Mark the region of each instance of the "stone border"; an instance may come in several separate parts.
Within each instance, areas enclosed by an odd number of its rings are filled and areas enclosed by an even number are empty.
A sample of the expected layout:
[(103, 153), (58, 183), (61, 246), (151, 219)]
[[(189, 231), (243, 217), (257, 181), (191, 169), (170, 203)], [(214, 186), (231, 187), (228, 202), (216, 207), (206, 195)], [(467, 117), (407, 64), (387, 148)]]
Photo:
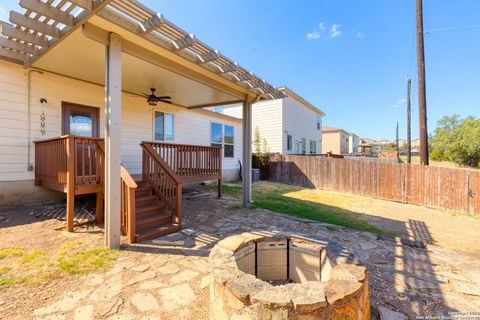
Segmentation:
[[(211, 252), (209, 258), (212, 269), (211, 273), (210, 296), (210, 319), (220, 320), (229, 319), (352, 319), (370, 319), (370, 304), (367, 273), (366, 267), (351, 262), (353, 256), (348, 251), (334, 243), (326, 241), (318, 241), (291, 234), (274, 234), (266, 232), (245, 233), (228, 237), (218, 242)], [(296, 278), (301, 283), (291, 283), (275, 286), (255, 276), (256, 264), (255, 269), (251, 269), (251, 247), (255, 246), (255, 254), (261, 244), (270, 243), (275, 251), (275, 245), (282, 246), (284, 241), (290, 242), (305, 243), (306, 248), (299, 248), (304, 250), (319, 248), (320, 261), (325, 268), (318, 271), (322, 274), (312, 276), (318, 279)], [(278, 266), (290, 268), (290, 264), (283, 266), (284, 255), (279, 253), (274, 255), (270, 254), (266, 260), (278, 263), (271, 270), (280, 277), (284, 275), (283, 269), (279, 271)], [(333, 245), (338, 251), (335, 255), (328, 249)]]

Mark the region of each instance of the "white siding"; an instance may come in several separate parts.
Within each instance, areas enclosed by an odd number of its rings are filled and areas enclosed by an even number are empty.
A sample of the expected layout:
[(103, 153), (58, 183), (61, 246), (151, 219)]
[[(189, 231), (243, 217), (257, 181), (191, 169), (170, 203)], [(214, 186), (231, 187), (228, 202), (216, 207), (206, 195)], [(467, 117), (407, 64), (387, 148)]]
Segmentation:
[[(252, 105), (252, 141), (253, 141), (256, 128), (258, 127), (261, 139), (266, 139), (268, 151), (275, 153), (282, 153), (282, 99), (277, 99), (275, 100), (267, 100), (258, 102)], [(242, 118), (242, 105), (225, 108), (222, 113), (233, 117)]]
[[(306, 107), (297, 101), (289, 97), (283, 99), (283, 130), (282, 134), (283, 144), (283, 153), (296, 153), (295, 146), (296, 142), (300, 142), (302, 138), (306, 138), (306, 153), (310, 153), (310, 141), (312, 140), (316, 141), (317, 148), (316, 152), (321, 154), (322, 138), (322, 129), (320, 125), (320, 130), (317, 129), (317, 113)], [(293, 139), (292, 150), (290, 151), (287, 150), (287, 135), (292, 135)]]
[[(0, 61), (0, 181), (33, 180), (34, 172), (27, 171), (28, 117), (27, 71), (20, 66)], [(31, 141), (44, 139), (61, 135), (61, 102), (66, 101), (100, 108), (100, 136), (104, 137), (104, 87), (48, 73), (43, 74), (31, 73)], [(140, 141), (151, 141), (153, 137), (153, 109), (141, 98), (124, 93), (122, 104), (122, 162), (133, 175), (141, 172), (141, 149), (139, 145)], [(235, 126), (235, 157), (224, 161), (223, 168), (227, 170), (237, 168), (238, 159), (242, 159), (241, 141), (242, 134), (241, 121), (230, 120), (220, 115), (202, 113), (198, 111), (192, 111), (179, 107), (158, 105), (158, 109), (174, 113), (175, 142), (180, 143), (204, 145), (210, 145), (210, 121), (214, 119), (218, 122), (226, 123)], [(45, 124), (46, 134), (42, 135), (40, 131), (40, 115), (45, 112)], [(34, 144), (30, 143), (31, 153), (30, 162), (34, 164)], [(47, 104), (40, 104), (40, 98), (46, 98)]]

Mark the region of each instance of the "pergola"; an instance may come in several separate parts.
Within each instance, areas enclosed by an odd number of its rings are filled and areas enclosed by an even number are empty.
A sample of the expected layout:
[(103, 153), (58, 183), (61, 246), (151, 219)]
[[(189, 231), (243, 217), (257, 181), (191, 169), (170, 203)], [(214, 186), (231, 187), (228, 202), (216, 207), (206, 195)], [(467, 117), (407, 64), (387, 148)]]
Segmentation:
[(19, 4), (24, 10), (23, 14), (14, 11), (10, 12), (10, 23), (0, 21), (0, 57), (25, 67), (53, 73), (105, 86), (105, 214), (106, 246), (111, 247), (120, 247), (120, 160), (122, 91), (134, 93), (144, 91), (153, 84), (166, 89), (173, 97), (174, 104), (187, 108), (197, 108), (243, 102), (243, 206), (251, 204), (251, 104), (257, 100), (283, 98), (284, 94), (269, 84), (183, 30), (135, 0), (20, 0)]

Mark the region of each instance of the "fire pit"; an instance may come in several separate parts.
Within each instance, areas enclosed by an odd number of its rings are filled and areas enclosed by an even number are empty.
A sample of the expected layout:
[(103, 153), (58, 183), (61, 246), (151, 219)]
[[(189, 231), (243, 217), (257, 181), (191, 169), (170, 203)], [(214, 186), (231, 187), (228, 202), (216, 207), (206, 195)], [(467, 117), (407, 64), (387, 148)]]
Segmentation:
[(368, 289), (367, 271), (350, 252), (335, 243), (324, 241), (318, 241), (295, 235), (269, 235), (265, 231), (231, 236), (220, 241), (210, 252), (210, 262), (212, 266), (212, 279), (210, 289), (210, 319), (366, 319), (370, 319), (370, 303)]

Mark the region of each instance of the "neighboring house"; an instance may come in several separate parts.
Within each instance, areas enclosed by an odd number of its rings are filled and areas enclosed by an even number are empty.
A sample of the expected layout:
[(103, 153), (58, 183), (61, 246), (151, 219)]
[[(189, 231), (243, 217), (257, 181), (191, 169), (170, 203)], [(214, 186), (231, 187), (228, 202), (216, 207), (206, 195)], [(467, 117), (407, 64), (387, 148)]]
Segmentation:
[(345, 155), (353, 155), (357, 153), (358, 145), (358, 136), (355, 134), (346, 131), (340, 128), (328, 127), (323, 127), (322, 136), (322, 149), (324, 153), (330, 152), (334, 154)]
[[(258, 102), (253, 105), (252, 114), (252, 137), (258, 129), (261, 139), (266, 139), (268, 151), (273, 153), (292, 154), (315, 154), (322, 153), (322, 117), (326, 115), (320, 110), (286, 87), (277, 88), (287, 96), (284, 98)], [(214, 111), (242, 119), (242, 113), (241, 106), (229, 106), (212, 108)]]
[[(239, 179), (239, 160), (243, 161), (242, 204), (247, 207), (251, 202), (251, 138), (242, 133), (251, 131), (250, 122), (202, 109), (206, 107), (243, 102), (244, 113), (250, 116), (253, 102), (284, 97), (283, 93), (150, 9), (136, 1), (113, 0), (71, 1), (20, 1), (21, 13), (13, 11), (9, 15), (11, 24), (0, 20), (0, 206), (16, 205), (43, 199), (66, 197), (66, 227), (69, 232), (74, 230), (76, 195), (96, 194), (96, 220), (100, 223), (105, 215), (105, 234), (107, 247), (119, 248), (121, 231), (132, 243), (178, 231), (181, 227), (182, 189), (184, 185), (206, 181), (218, 181), (218, 195), (221, 196), (221, 181)], [(145, 95), (152, 87), (158, 90)]]

